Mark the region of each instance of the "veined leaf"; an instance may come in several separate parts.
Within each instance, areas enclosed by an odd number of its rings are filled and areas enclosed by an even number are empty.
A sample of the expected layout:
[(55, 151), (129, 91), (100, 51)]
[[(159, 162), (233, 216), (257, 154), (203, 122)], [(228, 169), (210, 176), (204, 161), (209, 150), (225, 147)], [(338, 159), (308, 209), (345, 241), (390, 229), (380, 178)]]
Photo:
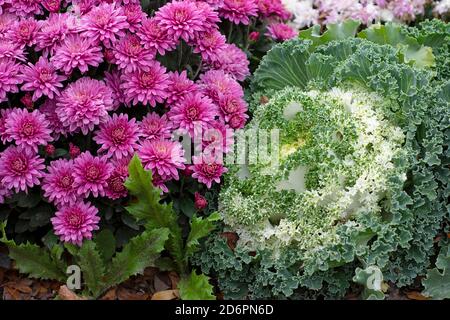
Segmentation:
[(99, 233), (95, 236), (94, 241), (102, 257), (105, 262), (108, 262), (114, 254), (116, 249), (116, 242), (115, 238), (113, 234), (109, 229), (105, 229)]
[(220, 214), (216, 212), (205, 218), (201, 218), (199, 217), (193, 216), (190, 223), (191, 229), (186, 243), (185, 250), (185, 258), (186, 262), (199, 248), (199, 240), (205, 237), (211, 233), (215, 228), (214, 222), (215, 222), (221, 219)]
[(436, 268), (429, 270), (426, 277), (422, 282), (425, 288), (423, 294), (430, 297), (434, 299), (450, 299), (450, 247), (443, 247), (441, 251), (436, 262)]
[(106, 289), (112, 286), (120, 283), (128, 279), (129, 277), (143, 272), (145, 268), (155, 265), (155, 261), (159, 256), (160, 252), (164, 250), (164, 245), (168, 238), (169, 234), (169, 229), (164, 228), (145, 231), (141, 234), (131, 239), (129, 243), (124, 246), (123, 250), (114, 257), (105, 276), (105, 283)]
[(209, 282), (209, 277), (203, 274), (197, 275), (194, 269), (188, 277), (181, 279), (178, 285), (180, 296), (182, 300), (215, 300), (216, 298), (213, 293), (213, 286)]
[(105, 265), (99, 252), (96, 247), (95, 242), (91, 241), (85, 241), (79, 251), (77, 256), (80, 267), (82, 271), (84, 282), (88, 290), (92, 296), (96, 298), (102, 293), (104, 289), (103, 278), (105, 270)]
[(383, 280), (383, 276), (381, 270), (376, 266), (369, 266), (365, 269), (357, 268), (354, 275), (353, 281), (364, 286), (364, 289), (362, 295), (363, 298), (369, 300), (382, 300), (385, 296), (382, 290)]

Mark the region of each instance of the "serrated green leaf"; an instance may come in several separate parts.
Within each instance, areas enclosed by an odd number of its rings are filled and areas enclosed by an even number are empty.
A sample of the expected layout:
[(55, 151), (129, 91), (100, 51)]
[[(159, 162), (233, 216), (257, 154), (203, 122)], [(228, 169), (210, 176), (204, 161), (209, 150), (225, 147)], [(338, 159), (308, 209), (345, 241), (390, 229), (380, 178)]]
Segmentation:
[(116, 246), (116, 241), (114, 236), (111, 230), (107, 229), (105, 229), (96, 235), (94, 239), (95, 244), (101, 255), (104, 261), (107, 262), (111, 259), (115, 252)]
[(182, 300), (215, 300), (216, 298), (213, 293), (213, 286), (209, 282), (209, 277), (203, 274), (197, 275), (194, 269), (191, 274), (185, 278), (181, 279), (178, 285), (180, 296)]
[(424, 295), (431, 297), (434, 299), (450, 299), (450, 256), (449, 247), (443, 247), (441, 251), (436, 262), (436, 268), (429, 270), (426, 277), (422, 282), (425, 289), (423, 292)]
[(221, 218), (218, 212), (216, 212), (205, 218), (197, 217), (198, 216), (193, 216), (190, 223), (191, 229), (186, 243), (185, 250), (185, 256), (186, 262), (199, 248), (199, 240), (205, 237), (211, 233), (215, 228), (214, 222), (219, 221)]
[(105, 265), (100, 254), (97, 249), (95, 242), (89, 240), (84, 242), (77, 254), (77, 260), (82, 271), (83, 278), (87, 289), (92, 296), (96, 298), (102, 293), (105, 288), (103, 281), (103, 277), (105, 272)]
[(169, 236), (169, 229), (164, 228), (145, 231), (141, 234), (131, 239), (129, 243), (125, 245), (122, 251), (113, 258), (105, 276), (105, 286), (108, 287), (118, 284), (128, 279), (129, 277), (143, 272), (145, 268), (155, 265), (155, 261), (159, 256), (160, 252), (164, 250), (164, 246)]

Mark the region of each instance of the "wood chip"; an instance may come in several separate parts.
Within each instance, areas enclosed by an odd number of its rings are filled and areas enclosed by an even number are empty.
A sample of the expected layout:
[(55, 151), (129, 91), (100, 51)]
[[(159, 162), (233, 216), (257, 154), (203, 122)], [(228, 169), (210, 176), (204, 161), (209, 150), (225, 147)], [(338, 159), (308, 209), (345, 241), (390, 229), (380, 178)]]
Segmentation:
[(171, 300), (178, 299), (179, 297), (179, 291), (177, 290), (163, 290), (165, 291), (161, 291), (154, 293), (151, 299), (152, 300)]

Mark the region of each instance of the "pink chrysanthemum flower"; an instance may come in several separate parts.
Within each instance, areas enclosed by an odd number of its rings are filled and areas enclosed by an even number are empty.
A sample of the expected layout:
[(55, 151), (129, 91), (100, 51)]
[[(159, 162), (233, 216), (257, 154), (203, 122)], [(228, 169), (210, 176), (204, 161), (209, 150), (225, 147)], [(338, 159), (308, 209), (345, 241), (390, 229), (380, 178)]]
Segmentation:
[(63, 70), (67, 74), (71, 74), (74, 69), (78, 68), (82, 74), (88, 71), (89, 66), (98, 67), (103, 60), (103, 55), (101, 47), (95, 44), (93, 40), (76, 35), (68, 35), (62, 44), (62, 45), (57, 48), (54, 55), (51, 59), (52, 63), (58, 68)]
[(250, 22), (250, 17), (256, 17), (258, 12), (258, 7), (255, 0), (224, 0), (223, 6), (219, 9), (219, 13), (221, 16), (235, 24), (241, 24), (248, 25)]
[(42, 0), (42, 2), (41, 3), (44, 8), (51, 13), (56, 13), (60, 10), (61, 6), (61, 0)]
[(218, 29), (218, 24), (221, 21), (217, 12), (211, 5), (205, 2), (198, 1), (194, 3), (197, 5), (197, 9), (200, 13), (203, 19), (203, 27), (205, 31), (207, 30), (214, 29)]
[(202, 90), (203, 93), (211, 99), (217, 104), (218, 104), (222, 95), (229, 95), (239, 97), (243, 97), (244, 95), (242, 88), (237, 81), (223, 71), (221, 70), (210, 70), (200, 76), (199, 86)]
[(102, 3), (102, 4), (94, 8), (81, 18), (82, 26), (83, 30), (82, 35), (93, 40), (102, 42), (108, 47), (113, 43), (115, 43), (118, 37), (122, 37), (125, 35), (125, 31), (129, 26), (127, 19), (121, 8), (114, 3), (110, 4), (106, 3)]
[(146, 140), (154, 140), (167, 139), (171, 138), (171, 134), (172, 124), (168, 121), (166, 113), (162, 116), (160, 116), (156, 113), (148, 113), (142, 120), (139, 124), (142, 133), (142, 137)]
[(126, 98), (123, 91), (120, 86), (121, 86), (121, 72), (116, 70), (115, 70), (111, 72), (105, 72), (105, 79), (104, 79), (106, 84), (112, 91), (112, 96), (114, 105), (114, 109), (116, 109), (122, 104), (126, 104)]
[(223, 49), (226, 42), (226, 38), (218, 31), (214, 29), (210, 29), (212, 30), (199, 34), (194, 43), (194, 53), (200, 53), (203, 59), (208, 60), (213, 60), (217, 58), (216, 53)]
[(167, 96), (168, 76), (166, 73), (166, 68), (160, 65), (158, 61), (153, 61), (149, 66), (148, 70), (138, 70), (134, 72), (123, 74), (121, 79), (122, 81), (121, 87), (124, 91), (124, 93), (127, 98), (127, 103), (132, 102), (134, 106), (140, 102), (145, 105), (149, 104), (153, 107), (155, 107), (157, 103), (162, 103)]
[(71, 4), (71, 7), (69, 7), (71, 13), (77, 16), (81, 16), (86, 14), (93, 9), (94, 6), (98, 5), (102, 2), (106, 2), (102, 0), (75, 0), (69, 1), (71, 0), (65, 0), (66, 4)]
[(141, 22), (146, 18), (146, 14), (142, 11), (142, 8), (140, 4), (136, 3), (137, 4), (127, 4), (123, 6), (123, 11), (126, 17), (127, 17), (127, 21), (130, 26), (129, 30), (134, 33), (135, 32), (139, 29)]
[(116, 43), (113, 50), (114, 50), (115, 63), (118, 65), (119, 69), (122, 69), (126, 72), (133, 72), (138, 70), (142, 70), (147, 71), (154, 61), (154, 54), (148, 49), (146, 49), (141, 45), (140, 40), (137, 35), (127, 35)]
[(216, 53), (213, 59), (206, 61), (206, 69), (210, 69), (221, 70), (229, 74), (239, 81), (243, 81), (250, 75), (249, 66), (249, 61), (244, 51), (243, 51), (233, 44), (225, 44), (223, 48), (219, 50)]
[(211, 188), (213, 182), (220, 183), (220, 178), (224, 173), (228, 171), (223, 165), (222, 163), (215, 162), (210, 159), (206, 157), (199, 157), (193, 156), (193, 160), (194, 164), (189, 167), (193, 172), (192, 177), (196, 179), (201, 183), (205, 184), (209, 188)]
[(233, 95), (222, 95), (219, 99), (219, 104), (218, 102), (221, 117), (227, 122), (228, 122), (233, 115), (246, 113), (248, 109), (246, 103), (241, 97)]
[(179, 178), (178, 173), (178, 169), (184, 169), (185, 167), (184, 162), (186, 161), (184, 157), (184, 151), (180, 142), (167, 140), (154, 140), (150, 141), (144, 141), (138, 150), (138, 154), (146, 170), (151, 170), (161, 176), (161, 178), (165, 180), (171, 178), (178, 180)]
[(24, 49), (20, 47), (17, 43), (13, 43), (11, 40), (3, 39), (1, 40), (0, 41), (0, 59), (6, 58), (15, 59), (19, 60), (23, 62), (26, 61), (24, 50)]
[(128, 192), (126, 187), (125, 187), (124, 183), (128, 176), (128, 167), (130, 159), (128, 158), (123, 158), (120, 160), (113, 161), (114, 170), (111, 174), (107, 181), (107, 185), (105, 189), (105, 193), (107, 197), (114, 200), (120, 198), (127, 196)]
[(290, 26), (286, 24), (282, 23), (273, 23), (268, 26), (267, 29), (266, 35), (277, 41), (285, 41), (296, 37), (297, 35), (297, 31), (295, 30)]
[(62, 82), (66, 80), (67, 77), (57, 74), (54, 66), (47, 61), (47, 59), (41, 56), (38, 62), (34, 65), (30, 63), (26, 66), (23, 67), (21, 77), (24, 83), (21, 88), (21, 90), (33, 92), (32, 100), (35, 101), (41, 97), (46, 96), (52, 99), (60, 94), (60, 90), (63, 86)]
[(238, 113), (233, 115), (232, 115), (229, 120), (228, 123), (231, 128), (236, 130), (238, 129), (242, 129), (245, 125), (246, 122), (248, 118), (248, 115), (244, 113)]
[(61, 241), (81, 246), (84, 239), (92, 239), (92, 231), (99, 229), (98, 225), (100, 218), (98, 215), (98, 209), (89, 203), (79, 202), (68, 206), (61, 207), (51, 219), (55, 235), (59, 236)]
[(74, 164), (73, 160), (60, 159), (51, 162), (47, 168), (48, 172), (44, 176), (42, 184), (42, 188), (44, 191), (44, 196), (51, 202), (55, 203), (57, 206), (76, 203), (80, 198), (77, 193), (77, 186), (76, 188), (73, 172), (74, 168)]
[(14, 23), (10, 29), (7, 33), (7, 38), (11, 40), (13, 43), (18, 44), (22, 49), (26, 46), (33, 46), (36, 42), (36, 38), (40, 27), (38, 22), (33, 17), (28, 19), (23, 19)]
[(40, 180), (43, 176), (43, 170), (45, 169), (44, 160), (34, 153), (32, 150), (14, 146), (11, 146), (2, 152), (0, 159), (0, 183), (9, 190), (15, 190), (15, 192), (23, 191), (27, 193), (29, 188), (40, 184)]
[(169, 191), (169, 190), (165, 183), (171, 179), (170, 177), (164, 178), (160, 176), (157, 172), (152, 172), (152, 183), (154, 187), (161, 189), (161, 194), (170, 192)]
[(180, 37), (187, 42), (192, 39), (194, 39), (197, 32), (205, 31), (205, 27), (203, 23), (204, 19), (194, 1), (174, 1), (165, 5), (158, 10), (155, 15), (155, 19), (163, 29), (167, 30), (167, 33), (173, 37), (177, 42)]
[(188, 78), (186, 70), (184, 70), (180, 73), (176, 72), (170, 72), (168, 79), (169, 83), (167, 89), (167, 104), (172, 105), (177, 103), (185, 97), (188, 93), (192, 93), (198, 91), (198, 89), (194, 82)]
[(70, 84), (61, 94), (57, 101), (57, 113), (63, 125), (67, 128), (69, 132), (73, 132), (80, 130), (84, 135), (93, 130), (95, 125), (98, 125), (106, 119), (108, 114), (113, 108), (112, 90), (101, 81), (92, 79), (86, 77), (80, 79), (75, 82)]
[(278, 17), (282, 19), (283, 20), (289, 20), (291, 17), (291, 13), (284, 8), (283, 3), (279, 0), (257, 0), (259, 15), (265, 18), (272, 17)]
[(179, 128), (181, 132), (188, 133), (192, 138), (195, 135), (200, 134), (200, 131), (208, 128), (208, 124), (215, 120), (217, 113), (217, 108), (209, 98), (199, 93), (188, 94), (187, 96), (176, 105), (172, 107), (168, 114), (169, 119), (173, 122), (174, 128)]
[(135, 118), (128, 120), (128, 115), (124, 114), (116, 115), (118, 114), (114, 114), (106, 120), (100, 125), (100, 129), (96, 133), (94, 140), (100, 147), (98, 151), (98, 154), (105, 153), (108, 158), (113, 157), (117, 159), (121, 159), (133, 155), (138, 146), (138, 142), (140, 135), (139, 127), (136, 123)]
[(69, 34), (73, 34), (79, 32), (79, 25), (74, 16), (72, 16), (69, 14), (54, 14), (52, 13), (47, 20), (41, 21), (41, 27), (36, 39), (36, 51), (43, 51), (43, 56), (53, 55), (55, 50), (64, 40)]
[(137, 32), (137, 36), (141, 39), (141, 44), (147, 49), (157, 52), (162, 55), (164, 55), (166, 51), (172, 51), (176, 46), (176, 42), (173, 37), (168, 35), (167, 30), (162, 28), (158, 22), (154, 17), (150, 19), (145, 19)]
[[(204, 132), (202, 139), (202, 152), (207, 155), (216, 156), (223, 160), (223, 153), (228, 153), (231, 149), (234, 142), (233, 134), (233, 130), (220, 121), (215, 121), (209, 125), (211, 126)], [(199, 146), (197, 146), (199, 150)]]
[(0, 139), (3, 144), (4, 144), (9, 141), (12, 141), (12, 139), (8, 133), (6, 131), (7, 129), (5, 125), (8, 117), (9, 115), (14, 109), (0, 109)]
[(14, 93), (18, 93), (18, 85), (22, 83), (20, 76), (20, 65), (16, 64), (13, 60), (9, 59), (0, 59), (0, 103), (7, 100), (6, 94), (10, 92)]
[(86, 198), (90, 195), (96, 197), (105, 195), (105, 189), (107, 185), (107, 181), (114, 168), (112, 164), (107, 162), (107, 157), (95, 157), (91, 155), (89, 151), (87, 151), (79, 155), (74, 161), (74, 165), (73, 172), (78, 195), (83, 196)]
[(18, 21), (18, 17), (15, 15), (3, 12), (0, 16), (0, 39), (2, 39), (6, 38), (8, 33), (11, 29), (11, 25), (13, 25)]
[(23, 16), (24, 17), (32, 15), (39, 15), (43, 14), (43, 11), (41, 6), (40, 5), (41, 0), (14, 0), (8, 2), (10, 6), (9, 6), (7, 10), (11, 13), (13, 13), (19, 16)]
[(79, 35), (69, 35), (60, 46), (56, 48), (54, 56), (50, 59), (57, 69), (62, 69), (67, 74), (71, 74), (74, 69), (78, 68), (82, 74), (86, 73), (90, 67), (88, 66), (97, 67), (103, 62), (103, 57), (102, 48), (94, 43), (91, 39), (84, 38)]
[(50, 135), (51, 131), (49, 128), (49, 124), (44, 115), (37, 110), (30, 113), (28, 110), (16, 108), (8, 114), (8, 117), (5, 123), (6, 132), (12, 140), (14, 140), (16, 144), (25, 148), (30, 148), (36, 152), (38, 151), (38, 145), (47, 145), (48, 142), (53, 140)]
[(0, 204), (3, 204), (5, 201), (5, 199), (12, 195), (12, 191), (8, 189), (2, 184), (0, 182)]
[(56, 105), (56, 101), (48, 99), (39, 107), (39, 111), (44, 114), (46, 119), (49, 123), (48, 127), (51, 131), (52, 136), (54, 141), (58, 140), (61, 135), (67, 136), (67, 131), (60, 120), (58, 115), (56, 111), (57, 106)]

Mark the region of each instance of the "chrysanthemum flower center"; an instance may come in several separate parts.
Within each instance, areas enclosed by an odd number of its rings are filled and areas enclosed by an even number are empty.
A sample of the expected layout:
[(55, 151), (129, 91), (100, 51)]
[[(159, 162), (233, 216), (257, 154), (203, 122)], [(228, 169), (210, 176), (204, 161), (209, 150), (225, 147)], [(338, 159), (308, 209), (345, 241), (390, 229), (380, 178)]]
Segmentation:
[(178, 23), (183, 23), (187, 21), (189, 17), (189, 14), (186, 9), (182, 8), (178, 8), (174, 13), (174, 20)]
[(124, 186), (122, 177), (118, 176), (114, 177), (112, 177), (108, 182), (109, 187), (115, 192), (118, 193), (122, 192), (125, 190), (125, 186)]
[(142, 50), (139, 39), (137, 37), (133, 36), (128, 39), (128, 43), (127, 50), (129, 55), (135, 55), (139, 54)]
[(25, 121), (22, 125), (22, 129), (21, 131), (25, 136), (29, 137), (34, 135), (36, 130), (35, 131), (35, 127), (33, 123), (29, 121)]
[(199, 111), (197, 107), (198, 106), (193, 105), (191, 106), (189, 106), (186, 110), (186, 115), (189, 120), (197, 120), (199, 115)]
[(86, 176), (89, 181), (95, 181), (100, 175), (100, 171), (98, 167), (94, 165), (90, 165), (87, 169), (86, 172)]
[(223, 105), (223, 109), (226, 113), (230, 113), (229, 114), (237, 112), (239, 109), (238, 102), (234, 99), (230, 100), (229, 100)]
[(167, 146), (163, 144), (158, 144), (157, 146), (156, 144), (155, 150), (156, 155), (160, 156), (164, 156), (167, 152)]
[(116, 143), (122, 143), (125, 141), (126, 137), (126, 131), (124, 126), (118, 126), (113, 129), (111, 134), (112, 136), (113, 141)]
[(109, 16), (104, 12), (103, 12), (99, 11), (101, 12), (96, 12), (93, 17), (93, 21), (94, 19), (96, 21), (98, 25), (102, 26), (106, 26), (108, 24), (109, 20)]
[(50, 80), (51, 80), (52, 74), (51, 70), (50, 70), (47, 68), (41, 68), (40, 73), (40, 79), (42, 82), (46, 82)]
[(151, 88), (154, 86), (155, 82), (155, 77), (153, 73), (149, 72), (143, 72), (140, 76), (140, 81), (141, 85), (145, 88)]
[(67, 215), (67, 216), (66, 220), (69, 225), (74, 228), (79, 228), (83, 225), (84, 221), (84, 217), (79, 210), (75, 209), (72, 209)]
[(20, 174), (21, 173), (27, 170), (27, 163), (26, 159), (21, 158), (17, 158), (12, 161), (11, 162), (11, 169), (15, 172)]
[(19, 31), (19, 35), (24, 38), (27, 37), (28, 37), (29, 33), (30, 33), (30, 29), (28, 25), (24, 23), (20, 25)]
[(68, 188), (72, 187), (73, 183), (74, 180), (72, 176), (68, 173), (69, 174), (65, 174), (59, 181), (59, 186), (65, 189)]
[(209, 164), (204, 164), (202, 165), (202, 169), (203, 173), (209, 177), (211, 177), (215, 176), (216, 173), (219, 166), (217, 164), (213, 163)]

